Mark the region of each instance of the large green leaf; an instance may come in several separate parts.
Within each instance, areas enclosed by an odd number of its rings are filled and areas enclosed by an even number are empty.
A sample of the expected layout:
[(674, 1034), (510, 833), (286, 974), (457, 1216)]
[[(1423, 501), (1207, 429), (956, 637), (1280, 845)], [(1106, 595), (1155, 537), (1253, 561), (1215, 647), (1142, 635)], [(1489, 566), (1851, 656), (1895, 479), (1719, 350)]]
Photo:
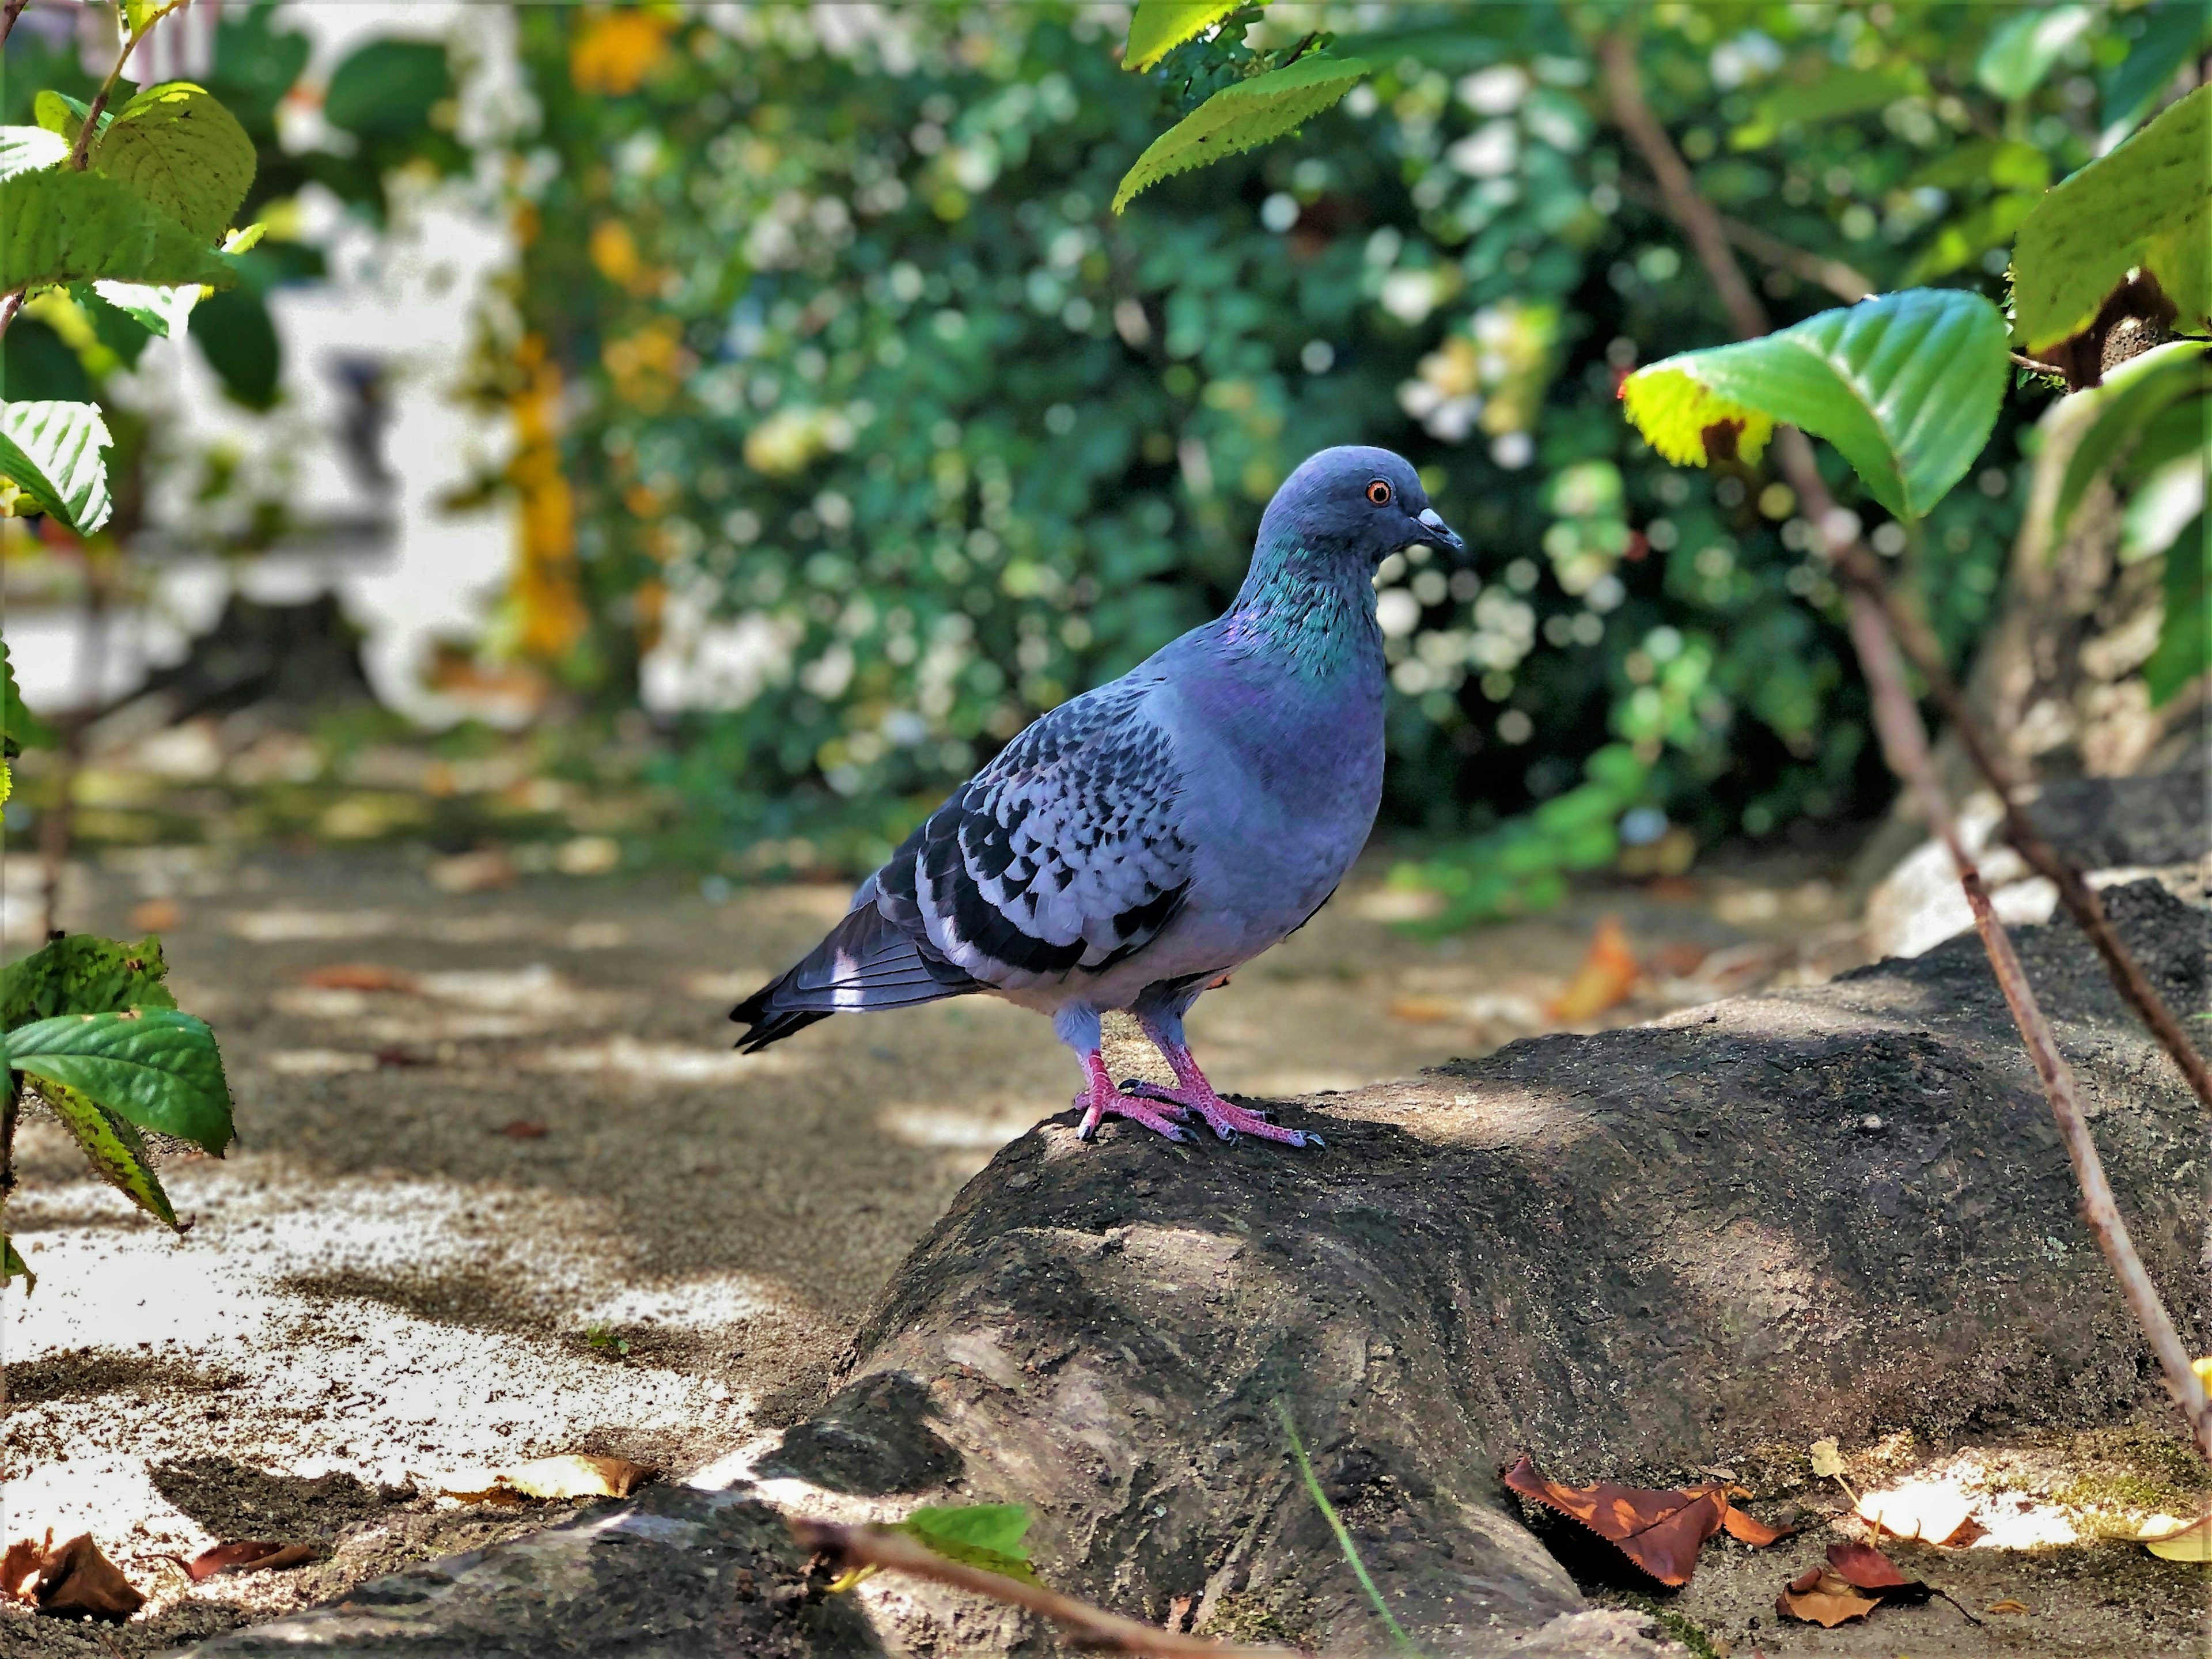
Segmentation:
[(266, 307), (259, 295), (243, 286), (200, 302), (191, 337), (233, 399), (251, 409), (267, 410), (276, 402), (281, 368), (281, 344)]
[(71, 1134), (101, 1176), (173, 1231), (179, 1227), (171, 1203), (154, 1171), (143, 1139), (131, 1123), (60, 1083), (40, 1080), (38, 1094)]
[(0, 404), (0, 475), (12, 481), (39, 508), (83, 535), (98, 531), (112, 510), (101, 453), (112, 442), (96, 404), (64, 401)]
[(1247, 3), (1249, 0), (1139, 0), (1131, 21), (1122, 66), (1133, 71), (1152, 69), (1173, 49), (1194, 38)]
[(2163, 586), (2164, 612), (2158, 644), (2142, 670), (2154, 708), (2169, 701), (2208, 669), (2208, 656), (2212, 656), (2212, 582), (2208, 582), (2208, 562), (2212, 562), (2212, 544), (2208, 544), (2208, 520), (2201, 513), (2166, 550)]
[(2027, 351), (2037, 354), (2086, 330), (2112, 289), (2138, 266), (2154, 276), (2185, 324), (2199, 325), (2212, 316), (2212, 87), (2202, 87), (2179, 100), (2112, 153), (2081, 169), (2048, 192), (2020, 228), (2014, 255), (2014, 331)]
[(220, 240), (251, 187), (257, 161), (254, 145), (237, 120), (207, 90), (189, 82), (170, 82), (144, 89), (129, 100), (90, 151), (90, 166), (131, 187), (141, 198), (176, 221), (201, 242)]
[(1135, 195), (1161, 179), (1256, 147), (1291, 131), (1310, 118), (1335, 105), (1370, 69), (1366, 62), (1316, 54), (1223, 89), (1150, 145), (1121, 180), (1112, 204), (1118, 214)]
[(0, 126), (0, 181), (52, 167), (66, 160), (71, 149), (69, 140), (42, 127)]
[(2065, 418), (2084, 422), (2063, 475), (2053, 509), (2052, 541), (2061, 537), (2089, 485), (2160, 416), (2180, 402), (2212, 396), (2212, 351), (2199, 342), (2177, 341), (2145, 352), (2117, 368), (2097, 386), (2073, 394), (2063, 406)]
[(2124, 59), (2107, 73), (2103, 85), (2100, 115), (2106, 127), (2100, 142), (2110, 146), (2138, 125), (2151, 111), (2181, 66), (2212, 44), (2212, 9), (2199, 0), (2164, 0), (2148, 9), (2148, 22)]
[(1037, 1582), (1023, 1540), (1032, 1521), (1027, 1507), (1018, 1504), (989, 1504), (953, 1506), (925, 1506), (912, 1512), (894, 1528), (909, 1534), (941, 1556), (1025, 1582)]
[[(87, 103), (52, 89), (39, 91), (33, 102), (33, 117), (39, 127), (63, 139), (67, 146), (73, 147), (91, 106)], [(103, 110), (95, 135), (105, 131), (114, 118), (114, 110)]]
[(1977, 61), (1974, 76), (1983, 88), (1996, 96), (2008, 100), (2025, 97), (2039, 86), (2066, 50), (2097, 22), (2101, 9), (2082, 4), (2024, 7), (1993, 30)]
[(71, 934), (51, 940), (39, 950), (0, 969), (0, 1026), (8, 1029), (58, 1016), (116, 1012), (131, 1008), (175, 1009), (175, 999), (164, 982), (168, 969), (160, 939), (151, 933), (136, 943), (118, 942), (91, 934)]
[(173, 1010), (146, 1008), (121, 1012), (64, 1016), (39, 1021), (7, 1032), (9, 1062), (15, 1070), (76, 1090), (135, 1124), (192, 1141), (212, 1153), (221, 1153), (233, 1137), (230, 1097), (213, 1035), (204, 1021)]
[(1710, 462), (1709, 434), (1715, 426), (1735, 426), (1739, 451), (1754, 456), (1776, 422), (1796, 425), (1835, 444), (1883, 507), (1901, 518), (1922, 517), (1963, 475), (1988, 440), (2009, 373), (2004, 325), (1994, 307), (1978, 295), (1952, 290), (1913, 289), (1828, 311), (1760, 339), (1666, 358), (1629, 376), (1621, 392), (1628, 415), (1659, 453), (1678, 464)]
[(453, 94), (453, 83), (445, 46), (434, 42), (388, 39), (372, 41), (344, 58), (331, 75), (324, 100), (324, 116), (333, 126), (357, 136), (411, 137), (421, 133), (434, 105)]
[(105, 278), (165, 285), (191, 283), (228, 288), (238, 279), (219, 255), (172, 218), (146, 204), (127, 186), (99, 173), (64, 167), (21, 174), (8, 181), (5, 225), (0, 228), (0, 293), (34, 286)]

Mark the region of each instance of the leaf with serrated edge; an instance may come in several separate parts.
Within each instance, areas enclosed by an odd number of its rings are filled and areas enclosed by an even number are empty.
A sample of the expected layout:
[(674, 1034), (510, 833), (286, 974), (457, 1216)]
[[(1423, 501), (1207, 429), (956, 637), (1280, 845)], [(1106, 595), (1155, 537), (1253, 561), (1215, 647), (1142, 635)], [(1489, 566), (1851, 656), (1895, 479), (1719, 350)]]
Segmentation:
[(181, 80), (150, 87), (131, 98), (98, 140), (88, 158), (92, 167), (125, 185), (203, 242), (220, 240), (251, 185), (256, 166), (255, 145), (234, 117), (204, 88)]
[(165, 285), (195, 283), (228, 289), (238, 277), (211, 246), (204, 246), (173, 219), (149, 206), (124, 185), (97, 172), (60, 167), (20, 175), (8, 181), (8, 211), (0, 228), (0, 293), (24, 287), (109, 279)]
[(210, 1152), (221, 1154), (233, 1136), (229, 1091), (212, 1034), (203, 1020), (175, 1011), (149, 1008), (118, 1013), (58, 1017), (17, 1028), (7, 1034), (10, 1065), (14, 1069), (76, 1089), (135, 1124), (192, 1141)]
[(100, 1176), (172, 1230), (179, 1230), (173, 1210), (150, 1164), (144, 1143), (133, 1126), (67, 1086), (43, 1079), (37, 1087), (40, 1097), (72, 1135)]
[(71, 147), (68, 138), (41, 127), (0, 126), (0, 181), (56, 167), (67, 159)]
[(2035, 355), (2087, 329), (2112, 290), (2138, 266), (2154, 277), (2185, 324), (2202, 324), (2212, 312), (2212, 189), (2208, 189), (2206, 159), (2212, 152), (2212, 87), (2202, 87), (2176, 102), (2107, 155), (2089, 163), (2047, 192), (2021, 226), (2014, 250), (2014, 331), (2025, 350)]
[(1018, 1504), (921, 1506), (895, 1527), (920, 1540), (933, 1552), (949, 1559), (1026, 1582), (1036, 1582), (1023, 1540), (1032, 1521), (1027, 1507)]
[(97, 406), (88, 404), (45, 401), (0, 404), (0, 474), (9, 477), (45, 512), (82, 535), (96, 532), (106, 523), (112, 510), (101, 453), (112, 442)]
[(1194, 38), (1244, 5), (1247, 0), (1139, 0), (1131, 20), (1122, 67), (1139, 71), (1152, 69), (1173, 49)]
[(1734, 428), (1737, 455), (1747, 461), (1756, 461), (1771, 437), (1774, 423), (1766, 415), (1717, 394), (1686, 371), (1656, 364), (1629, 377), (1623, 385), (1621, 396), (1627, 416), (1658, 453), (1673, 464), (1704, 466), (1711, 463), (1708, 434), (1716, 428)]
[(1364, 61), (1315, 54), (1289, 65), (1225, 88), (1152, 143), (1121, 181), (1111, 206), (1119, 214), (1136, 194), (1165, 178), (1259, 146), (1289, 132), (1338, 102), (1370, 69)]
[(159, 336), (183, 337), (201, 290), (198, 285), (161, 287), (103, 280), (94, 284), (95, 293)]
[[(1632, 391), (1644, 377), (1686, 376), (1725, 402), (1825, 438), (1839, 449), (1877, 500), (1899, 518), (1921, 518), (1965, 473), (1989, 437), (2005, 389), (2008, 362), (2003, 321), (1986, 299), (1956, 290), (1910, 289), (1826, 312), (1759, 339), (1672, 356), (1638, 371), (1622, 386), (1631, 418), (1658, 394)], [(1663, 434), (1685, 447), (1679, 430)], [(1667, 453), (1650, 427), (1645, 435)]]
[(25, 1281), (27, 1295), (35, 1290), (37, 1277), (28, 1267), (4, 1233), (0, 1233), (0, 1285), (16, 1277), (21, 1277)]

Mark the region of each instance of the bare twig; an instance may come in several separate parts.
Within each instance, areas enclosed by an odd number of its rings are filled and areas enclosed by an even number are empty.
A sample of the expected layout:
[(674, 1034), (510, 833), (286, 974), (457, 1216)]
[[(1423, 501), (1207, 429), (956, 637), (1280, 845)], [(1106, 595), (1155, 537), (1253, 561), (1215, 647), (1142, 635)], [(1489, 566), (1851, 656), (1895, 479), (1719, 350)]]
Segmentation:
[(25, 291), (18, 289), (0, 301), (0, 337), (3, 337), (8, 329), (21, 309), (25, 301)]
[(2016, 366), (2042, 374), (2065, 379), (2067, 371), (2061, 367), (2038, 360), (2019, 351), (2008, 352), (2009, 360)]
[(925, 1577), (1036, 1613), (1065, 1626), (1082, 1646), (1127, 1654), (1160, 1656), (1164, 1659), (1284, 1659), (1294, 1650), (1275, 1646), (1255, 1647), (1231, 1645), (1145, 1624), (1033, 1584), (951, 1560), (903, 1534), (882, 1528), (793, 1516), (788, 1525), (801, 1547), (825, 1554), (839, 1569), (849, 1571), (868, 1566)]
[(6, 0), (3, 10), (0, 10), (0, 44), (4, 44), (21, 14), (28, 3), (28, 0)]
[[(1855, 303), (1877, 291), (1867, 277), (1844, 262), (1803, 249), (1755, 226), (1726, 215), (1715, 215), (1727, 240), (1764, 264), (1786, 270), (1805, 281), (1820, 286), (1848, 303)], [(1624, 195), (1646, 207), (1665, 208), (1662, 194), (1635, 179), (1623, 179), (1619, 185)]]
[[(2081, 1216), (2111, 1267), (2204, 1457), (2212, 1462), (2212, 1405), (2118, 1212), (2075, 1091), (2075, 1081), (2002, 924), (1996, 918), (1978, 866), (1960, 841), (1898, 653), (1899, 635), (1917, 644), (1940, 671), (1942, 656), (1917, 622), (1898, 629), (1899, 609), (1887, 599), (1879, 566), (1851, 532), (1838, 534), (1839, 516), (1803, 433), (1784, 426), (1777, 432), (1777, 453), (1830, 556), (1850, 580), (1847, 602), (1852, 635), (1874, 703), (1878, 731), (1891, 768), (1916, 793), (1932, 830), (1950, 851), (1991, 966), (2044, 1089), (2081, 1192)], [(1668, 134), (1644, 103), (1632, 42), (1615, 33), (1601, 42), (1600, 52), (1616, 118), (1665, 189), (1668, 206), (1706, 268), (1741, 337), (1766, 333), (1770, 319), (1729, 252), (1714, 208), (1701, 197)], [(1976, 728), (1969, 752), (2009, 806), (2012, 781)], [(2116, 959), (2133, 963), (2099, 907), (2085, 927), (2111, 969)], [(2158, 1000), (2136, 967), (2133, 976), (2154, 1005)], [(1958, 708), (1973, 724), (1961, 696)]]

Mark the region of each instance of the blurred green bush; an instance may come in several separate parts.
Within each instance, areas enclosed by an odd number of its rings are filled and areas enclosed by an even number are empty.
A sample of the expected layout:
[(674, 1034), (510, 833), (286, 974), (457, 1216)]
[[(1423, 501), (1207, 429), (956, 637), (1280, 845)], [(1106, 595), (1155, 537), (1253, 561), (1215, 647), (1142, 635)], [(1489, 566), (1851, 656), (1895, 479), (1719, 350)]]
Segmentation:
[[(2194, 46), (2180, 7), (2045, 8), (2032, 39), (2014, 7), (1941, 4), (1297, 8), (1297, 19), (1249, 10), (1141, 76), (1118, 68), (1119, 36), (1073, 7), (1041, 3), (836, 15), (782, 8), (517, 8), (526, 70), (543, 120), (510, 161), (526, 246), (509, 313), (492, 320), (486, 372), (522, 416), (526, 544), (506, 639), (609, 700), (692, 701), (659, 766), (683, 801), (681, 850), (737, 873), (812, 859), (864, 864), (1035, 713), (1123, 669), (1224, 603), (1272, 489), (1312, 448), (1359, 441), (1404, 450), (1480, 556), (1474, 574), (1392, 560), (1382, 602), (1394, 680), (1387, 814), (1474, 849), (1431, 867), (1463, 918), (1544, 901), (1561, 869), (1611, 864), (1627, 839), (1648, 847), (1868, 815), (1887, 798), (1832, 591), (1788, 489), (1756, 466), (1683, 475), (1658, 460), (1619, 418), (1617, 382), (1635, 362), (1728, 337), (1716, 300), (1611, 125), (1595, 53), (1601, 30), (1630, 27), (1649, 97), (1763, 282), (1779, 324), (1828, 307), (1856, 283), (1961, 283), (2001, 295), (2006, 243), (2035, 195), (2133, 119)], [(1118, 218), (1107, 210), (1118, 179), (1153, 137), (1262, 51), (1285, 49), (1317, 18), (1380, 72), (1293, 140), (1152, 187)], [(1833, 472), (1959, 659), (1991, 617), (2021, 498), (2014, 414), (1963, 488), (1911, 539)]]

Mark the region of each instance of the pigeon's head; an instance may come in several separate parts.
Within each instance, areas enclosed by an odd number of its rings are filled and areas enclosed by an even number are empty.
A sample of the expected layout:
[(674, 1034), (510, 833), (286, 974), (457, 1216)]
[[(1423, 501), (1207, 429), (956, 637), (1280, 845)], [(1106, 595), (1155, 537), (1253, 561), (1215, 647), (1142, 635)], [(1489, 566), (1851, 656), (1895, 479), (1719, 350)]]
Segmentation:
[(1320, 451), (1305, 460), (1277, 491), (1262, 521), (1261, 546), (1299, 544), (1311, 553), (1356, 561), (1363, 576), (1393, 553), (1422, 543), (1456, 554), (1465, 551), (1462, 540), (1431, 507), (1415, 468), (1401, 455), (1379, 447), (1346, 446)]

